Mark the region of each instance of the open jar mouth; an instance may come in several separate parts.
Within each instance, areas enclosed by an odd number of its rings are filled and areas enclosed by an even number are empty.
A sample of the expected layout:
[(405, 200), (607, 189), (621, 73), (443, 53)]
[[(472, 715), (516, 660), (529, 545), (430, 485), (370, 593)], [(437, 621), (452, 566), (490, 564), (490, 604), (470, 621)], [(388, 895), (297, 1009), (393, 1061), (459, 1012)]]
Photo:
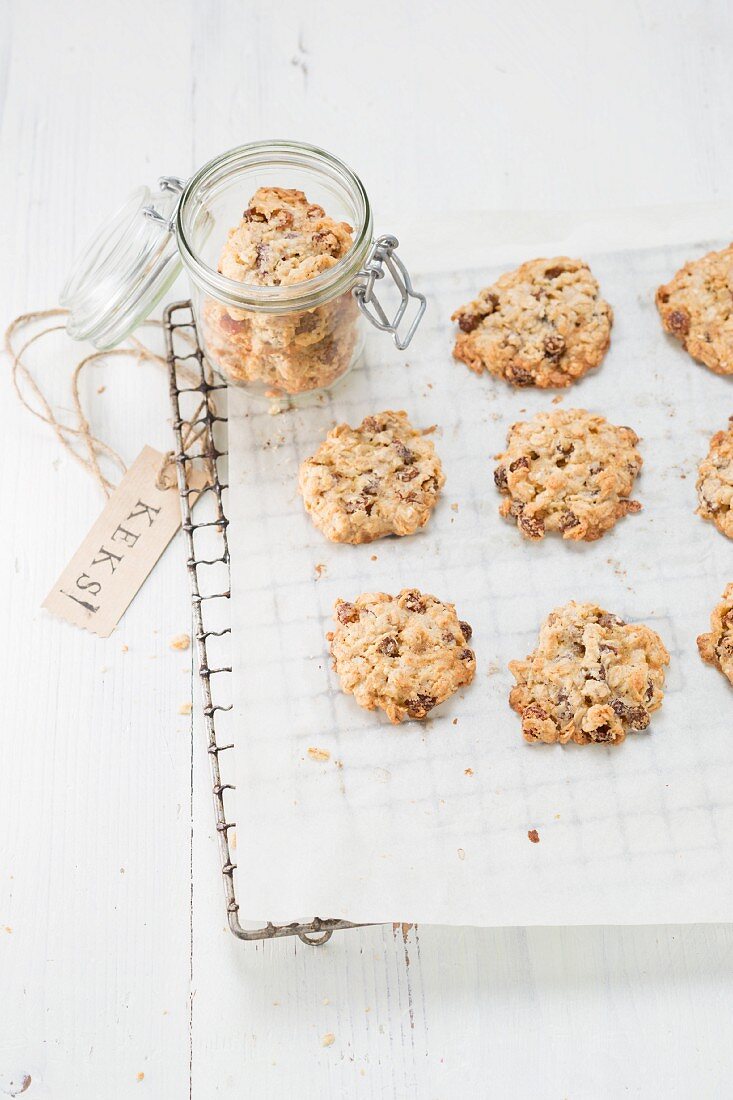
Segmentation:
[[(267, 141), (240, 146), (208, 162), (188, 181), (177, 210), (175, 226), (179, 252), (190, 275), (200, 287), (222, 302), (233, 307), (272, 313), (306, 310), (351, 290), (371, 246), (372, 234), (372, 212), (365, 189), (359, 178), (344, 162), (316, 146), (286, 141)], [(331, 268), (312, 279), (285, 286), (263, 286), (241, 282), (222, 275), (216, 268), (219, 253), (229, 230), (239, 223), (244, 205), (257, 188), (263, 186), (296, 187), (305, 192), (309, 201), (320, 204), (332, 218), (349, 222), (354, 229), (354, 242), (348, 253)]]

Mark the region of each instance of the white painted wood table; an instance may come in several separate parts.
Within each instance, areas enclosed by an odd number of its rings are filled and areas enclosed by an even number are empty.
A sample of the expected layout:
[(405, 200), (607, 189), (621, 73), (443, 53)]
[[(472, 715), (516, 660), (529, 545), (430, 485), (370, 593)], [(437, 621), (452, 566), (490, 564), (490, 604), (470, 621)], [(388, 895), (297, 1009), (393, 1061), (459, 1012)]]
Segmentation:
[[(377, 927), (340, 934), (319, 950), (292, 940), (243, 946), (226, 931), (202, 741), (195, 739), (192, 790), (190, 720), (177, 712), (193, 689), (189, 655), (170, 650), (169, 638), (187, 628), (188, 605), (182, 541), (173, 544), (112, 638), (102, 642), (45, 616), (40, 600), (101, 507), (100, 494), (45, 429), (16, 405), (6, 368), (2, 375), (7, 430), (3, 452), (3, 720), (0, 741), (0, 1094), (75, 1100), (136, 1096), (209, 1097), (720, 1097), (732, 1088), (733, 933), (729, 926), (499, 930)], [(453, 210), (582, 209), (709, 201), (728, 197), (733, 176), (733, 8), (723, 0), (604, 0), (600, 2), (373, 0), (370, 5), (225, 0), (20, 1), (0, 5), (0, 227), (3, 315), (55, 304), (71, 255), (92, 227), (134, 186), (164, 173), (186, 174), (219, 150), (266, 136), (294, 136), (328, 147), (359, 167), (384, 227)], [(168, 447), (166, 383), (156, 367), (94, 367), (83, 386), (94, 429), (131, 460), (144, 442)], [(59, 403), (69, 400), (63, 382), (75, 352), (59, 338), (46, 379)]]

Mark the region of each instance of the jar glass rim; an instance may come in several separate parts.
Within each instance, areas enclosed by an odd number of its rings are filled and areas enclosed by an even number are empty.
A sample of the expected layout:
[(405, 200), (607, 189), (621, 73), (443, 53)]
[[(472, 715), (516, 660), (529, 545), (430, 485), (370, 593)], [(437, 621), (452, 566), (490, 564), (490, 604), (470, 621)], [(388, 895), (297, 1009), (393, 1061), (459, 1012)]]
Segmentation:
[[(195, 281), (220, 300), (232, 305), (255, 310), (281, 312), (308, 308), (351, 289), (371, 244), (372, 230), (372, 211), (366, 191), (359, 177), (342, 161), (325, 150), (311, 144), (282, 140), (268, 140), (239, 146), (210, 160), (192, 176), (186, 185), (176, 212), (176, 233), (180, 255), (186, 268)], [(332, 267), (314, 278), (286, 286), (262, 286), (230, 279), (205, 263), (193, 248), (189, 240), (193, 219), (198, 212), (201, 192), (206, 186), (234, 169), (262, 166), (270, 167), (279, 160), (286, 164), (321, 170), (346, 187), (357, 209), (358, 219), (355, 239), (349, 252)]]

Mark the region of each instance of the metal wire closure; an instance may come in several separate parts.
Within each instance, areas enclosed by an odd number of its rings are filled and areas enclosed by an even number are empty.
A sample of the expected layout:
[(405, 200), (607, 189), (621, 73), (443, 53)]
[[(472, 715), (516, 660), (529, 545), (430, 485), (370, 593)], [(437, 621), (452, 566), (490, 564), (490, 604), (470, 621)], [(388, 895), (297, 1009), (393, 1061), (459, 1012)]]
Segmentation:
[[(236, 823), (227, 819), (226, 793), (236, 787), (224, 777), (234, 744), (221, 742), (218, 735), (217, 720), (224, 721), (233, 706), (222, 698), (231, 698), (231, 660), (226, 656), (231, 646), (231, 617), (228, 610), (231, 593), (228, 538), (224, 494), (228, 488), (225, 469), (229, 449), (223, 435), (226, 425), (226, 386), (214, 373), (201, 350), (190, 301), (168, 305), (163, 319), (176, 450), (175, 457), (191, 595), (193, 625), (199, 662), (199, 674), (212, 782), (216, 828), (229, 928), (239, 939), (247, 941), (296, 936), (309, 945), (320, 946), (329, 940), (334, 930), (363, 927), (344, 920), (314, 918), (311, 922), (276, 925), (270, 922), (252, 931), (241, 927), (234, 877), (233, 844), (229, 835)], [(197, 498), (197, 518), (194, 522), (187, 472), (195, 462), (207, 471), (207, 482)], [(206, 427), (197, 442), (184, 446), (184, 431), (194, 423)], [(246, 737), (245, 716), (239, 716), (237, 736)], [(178, 349), (174, 345), (175, 334), (180, 330)]]
[[(175, 220), (179, 202), (176, 202), (169, 216), (162, 215), (152, 204), (143, 208), (143, 214), (148, 218), (164, 227), (169, 232), (173, 232), (175, 227)], [(178, 196), (179, 200), (186, 186), (185, 181), (173, 176), (164, 176), (159, 178), (158, 185), (161, 191), (170, 193)]]
[[(372, 248), (352, 292), (359, 304), (361, 310), (373, 326), (380, 330), (391, 334), (398, 349), (405, 350), (410, 343), (424, 314), (426, 307), (426, 299), (424, 295), (414, 290), (408, 271), (396, 253), (399, 243), (395, 236), (385, 235), (378, 238)], [(402, 299), (391, 322), (375, 294), (375, 283), (384, 277), (386, 267)], [(399, 335), (399, 328), (411, 299), (418, 303), (417, 311), (403, 337)]]

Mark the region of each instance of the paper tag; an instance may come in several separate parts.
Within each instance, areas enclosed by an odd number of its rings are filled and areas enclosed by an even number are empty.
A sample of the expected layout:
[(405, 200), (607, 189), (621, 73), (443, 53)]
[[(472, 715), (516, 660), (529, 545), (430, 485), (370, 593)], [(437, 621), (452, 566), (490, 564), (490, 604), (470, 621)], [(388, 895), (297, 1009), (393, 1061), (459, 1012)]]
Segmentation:
[[(124, 476), (81, 545), (54, 585), (42, 606), (58, 617), (102, 637), (110, 635), (181, 524), (179, 488), (159, 489), (156, 484), (164, 455), (147, 445)], [(205, 470), (189, 470), (189, 485), (200, 490), (208, 481)]]

